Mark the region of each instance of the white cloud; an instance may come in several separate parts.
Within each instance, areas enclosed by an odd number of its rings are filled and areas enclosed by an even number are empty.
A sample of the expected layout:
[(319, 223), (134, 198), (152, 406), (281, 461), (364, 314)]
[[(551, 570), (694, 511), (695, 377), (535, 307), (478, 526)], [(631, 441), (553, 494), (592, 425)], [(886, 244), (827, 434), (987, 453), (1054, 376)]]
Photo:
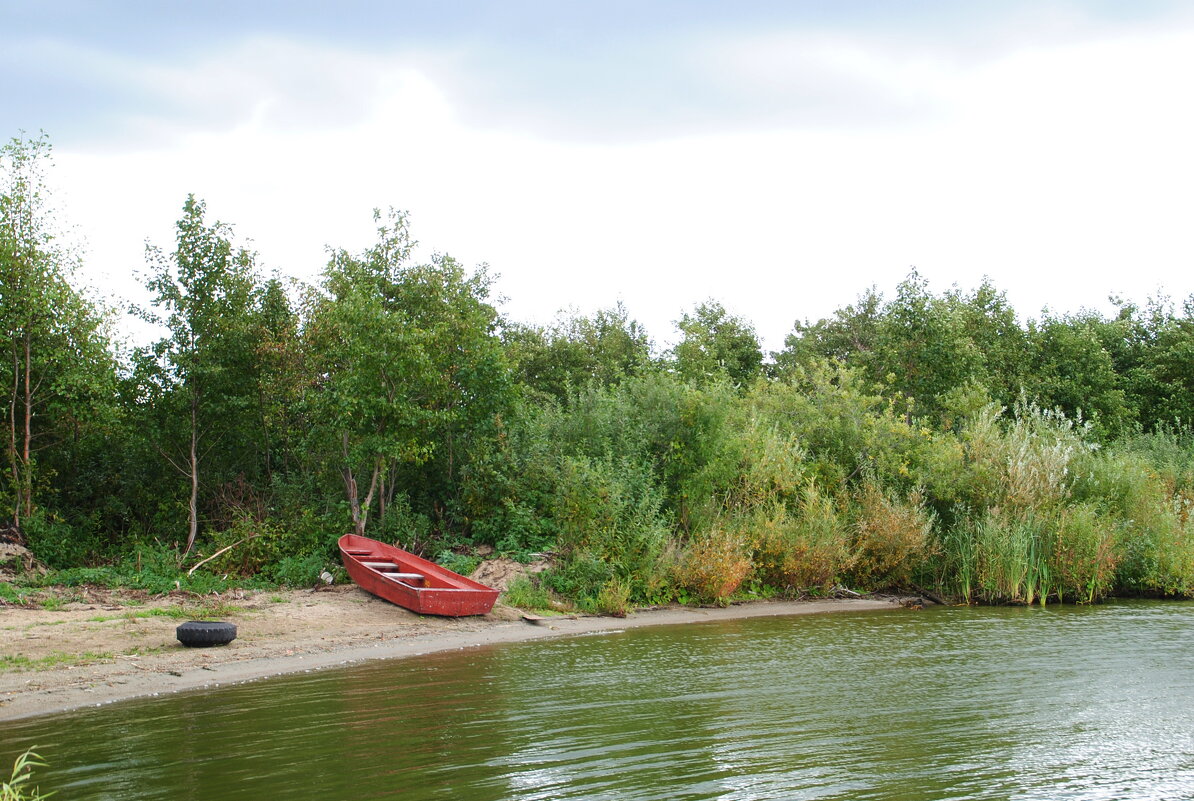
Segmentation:
[(152, 150), (59, 151), (59, 172), (72, 217), (86, 228), (92, 243), (91, 269), (122, 294), (133, 294), (127, 275), (141, 266), (144, 238), (168, 246), (186, 192), (208, 200), (210, 213), (253, 239), (266, 267), (311, 279), (324, 264), (324, 244), (361, 248), (372, 240), (371, 207), (391, 205), (411, 210), (416, 238), (469, 262), (490, 261), (516, 318), (546, 321), (561, 307), (593, 309), (622, 299), (661, 344), (672, 337), (670, 322), (709, 295), (755, 322), (770, 347), (779, 347), (795, 319), (827, 315), (873, 283), (889, 290), (916, 264), (939, 291), (955, 281), (968, 288), (989, 274), (1024, 314), (1098, 304), (1113, 290), (1138, 298), (1164, 283), (1175, 296), (1189, 294), (1192, 246), (1184, 230), (1191, 213), (1193, 116), (1184, 100), (1184, 77), (1194, 73), (1194, 34), (1179, 29), (1012, 50), (997, 58), (965, 63), (903, 57), (856, 42), (818, 40), (790, 60), (780, 35), (753, 54), (729, 45), (719, 63), (749, 87), (774, 70), (781, 90), (815, 65), (893, 105), (922, 103), (933, 112), (844, 127), (811, 124), (647, 142), (586, 144), (481, 128), (453, 100), (440, 77), (457, 62), (439, 55), (426, 70), (402, 60), (272, 40), (244, 44), (199, 63), (151, 71), (142, 81), (148, 92), (175, 92), (179, 106), (207, 105), (233, 122), (191, 127), (184, 119), (154, 118), (173, 134)]

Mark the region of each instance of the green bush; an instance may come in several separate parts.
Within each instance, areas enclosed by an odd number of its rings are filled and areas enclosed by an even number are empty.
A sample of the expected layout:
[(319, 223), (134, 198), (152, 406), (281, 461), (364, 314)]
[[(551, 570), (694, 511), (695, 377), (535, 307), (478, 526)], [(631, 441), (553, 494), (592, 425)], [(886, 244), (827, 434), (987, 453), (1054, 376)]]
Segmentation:
[(28, 548), (42, 563), (51, 568), (71, 567), (86, 563), (92, 554), (91, 539), (85, 532), (75, 530), (66, 522), (40, 510), (23, 521), (23, 528)]
[(851, 533), (848, 519), (836, 500), (810, 484), (804, 491), (798, 505), (775, 504), (757, 508), (737, 519), (736, 526), (752, 544), (756, 574), (763, 583), (788, 596), (798, 596), (807, 592), (826, 592), (849, 569), (854, 560), (851, 547)]
[(931, 555), (933, 518), (926, 508), (923, 493), (916, 490), (905, 499), (900, 499), (891, 492), (885, 492), (875, 480), (866, 482), (857, 494), (857, 517), (853, 547), (854, 559), (850, 574), (855, 585), (861, 589), (907, 588), (914, 574)]
[(434, 561), (445, 568), (461, 575), (468, 576), (479, 566), (482, 560), (479, 556), (458, 553), (448, 549), (439, 552)]
[(615, 567), (589, 551), (578, 550), (572, 552), (558, 565), (540, 574), (542, 586), (579, 603), (593, 602), (601, 589), (614, 575)]
[(674, 582), (677, 587), (690, 593), (692, 598), (700, 603), (725, 605), (753, 569), (749, 542), (740, 532), (718, 527), (706, 533), (690, 543), (674, 568), (675, 576)]
[(623, 460), (606, 459), (595, 461), (582, 457), (565, 459), (559, 480), (553, 518), (558, 530), (557, 547), (567, 573), (569, 563), (602, 562), (606, 574), (599, 583), (587, 585), (583, 597), (593, 597), (613, 577), (626, 580), (633, 599), (645, 599), (653, 576), (658, 576), (661, 556), (669, 538), (669, 525), (661, 509), (662, 498), (648, 466)]
[(1107, 595), (1114, 586), (1117, 566), (1121, 560), (1118, 523), (1092, 504), (1076, 504), (1061, 510), (1055, 525), (1053, 550), (1048, 559), (1049, 565), (1050, 584), (1059, 600), (1074, 600), (1086, 603), (1091, 603)]
[(268, 574), (271, 579), (280, 585), (296, 588), (312, 587), (322, 583), (320, 576), (328, 568), (328, 560), (319, 554), (284, 556), (269, 568)]

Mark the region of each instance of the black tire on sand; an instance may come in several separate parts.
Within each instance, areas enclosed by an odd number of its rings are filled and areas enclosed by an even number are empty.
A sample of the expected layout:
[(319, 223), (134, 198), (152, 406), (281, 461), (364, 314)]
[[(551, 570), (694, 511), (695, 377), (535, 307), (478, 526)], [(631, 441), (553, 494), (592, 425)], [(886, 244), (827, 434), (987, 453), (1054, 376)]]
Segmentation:
[(226, 644), (235, 639), (237, 632), (235, 624), (213, 621), (188, 621), (178, 626), (176, 630), (176, 638), (186, 647), (207, 647)]

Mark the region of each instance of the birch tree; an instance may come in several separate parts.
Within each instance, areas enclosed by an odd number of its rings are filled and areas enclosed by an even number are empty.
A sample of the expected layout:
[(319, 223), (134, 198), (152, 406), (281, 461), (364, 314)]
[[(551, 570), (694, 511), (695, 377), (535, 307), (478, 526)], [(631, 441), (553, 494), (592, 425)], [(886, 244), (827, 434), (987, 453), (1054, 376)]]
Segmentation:
[(158, 452), (188, 483), (188, 528), (183, 556), (190, 552), (198, 533), (201, 471), (211, 450), (246, 417), (252, 418), (256, 388), (249, 376), (254, 360), (254, 309), (257, 287), (253, 253), (233, 246), (230, 227), (220, 222), (205, 223), (206, 204), (190, 195), (176, 227), (176, 248), (171, 254), (147, 245), (147, 260), (150, 269), (147, 287), (154, 293), (153, 308), (145, 317), (163, 326), (169, 334), (138, 356), (145, 386), (143, 393), (159, 411), (167, 410), (156, 434)]

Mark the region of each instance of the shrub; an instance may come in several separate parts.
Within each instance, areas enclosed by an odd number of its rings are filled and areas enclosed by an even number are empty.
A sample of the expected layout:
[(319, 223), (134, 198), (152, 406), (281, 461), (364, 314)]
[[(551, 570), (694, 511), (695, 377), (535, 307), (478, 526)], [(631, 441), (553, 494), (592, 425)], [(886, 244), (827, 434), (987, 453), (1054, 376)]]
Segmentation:
[(868, 480), (857, 494), (858, 515), (854, 544), (855, 560), (850, 574), (859, 587), (870, 590), (892, 587), (905, 587), (910, 583), (914, 572), (928, 557), (931, 545), (930, 534), (933, 524), (932, 514), (925, 509), (923, 492), (915, 491), (904, 501), (884, 492), (875, 480)]
[(295, 555), (283, 557), (268, 570), (269, 577), (279, 584), (295, 588), (310, 587), (321, 583), (321, 575), (327, 567), (327, 562), (325, 558), (319, 555)]
[(963, 434), (971, 486), (969, 500), (977, 509), (999, 506), (1022, 512), (1054, 507), (1069, 498), (1072, 478), (1071, 465), (1081, 455), (1091, 453), (1095, 447), (1087, 441), (1089, 425), (1074, 422), (1059, 412), (1044, 410), (1032, 404), (1019, 404), (1012, 421), (1005, 426), (1001, 424), (1001, 410), (994, 406), (988, 407), (975, 417)]
[(464, 554), (448, 549), (440, 551), (434, 561), (445, 568), (461, 575), (468, 576), (479, 566), (482, 561), (481, 557), (469, 554)]
[(562, 560), (560, 564), (540, 574), (541, 585), (584, 606), (585, 601), (592, 602), (601, 588), (615, 573), (612, 565), (602, 560), (589, 551), (579, 550), (571, 552), (566, 560)]
[(40, 510), (23, 521), (23, 530), (29, 550), (43, 563), (52, 568), (61, 568), (75, 566), (86, 562), (89, 555), (88, 539), (82, 532), (74, 530), (70, 525), (54, 516)]
[(1194, 595), (1194, 514), (1194, 500), (1182, 493), (1169, 494), (1162, 491), (1138, 499), (1132, 514), (1123, 525), (1118, 546), (1122, 556), (1117, 578), (1119, 587), (1133, 592), (1188, 597)]
[(630, 582), (624, 578), (612, 577), (600, 589), (593, 605), (594, 611), (600, 614), (618, 617), (624, 617), (630, 610), (630, 604), (632, 595)]
[(691, 592), (693, 597), (700, 603), (724, 604), (749, 574), (753, 566), (749, 553), (749, 546), (746, 540), (739, 532), (717, 527), (702, 537), (689, 544), (675, 568), (675, 585)]
[[(653, 576), (658, 573), (660, 557), (668, 541), (669, 527), (661, 510), (662, 498), (648, 465), (612, 459), (594, 461), (581, 457), (565, 459), (560, 476), (553, 517), (559, 530), (557, 546), (567, 573), (572, 563), (597, 562), (603, 564), (605, 573), (597, 583), (588, 583), (580, 595), (591, 597), (614, 575), (629, 582), (632, 597), (644, 598)], [(600, 571), (591, 571), (595, 579)]]
[(852, 564), (849, 527), (846, 518), (833, 498), (822, 493), (812, 484), (805, 489), (796, 512), (784, 504), (761, 507), (739, 520), (740, 530), (752, 541), (757, 576), (766, 584), (787, 595), (798, 595), (806, 591), (827, 591)]

